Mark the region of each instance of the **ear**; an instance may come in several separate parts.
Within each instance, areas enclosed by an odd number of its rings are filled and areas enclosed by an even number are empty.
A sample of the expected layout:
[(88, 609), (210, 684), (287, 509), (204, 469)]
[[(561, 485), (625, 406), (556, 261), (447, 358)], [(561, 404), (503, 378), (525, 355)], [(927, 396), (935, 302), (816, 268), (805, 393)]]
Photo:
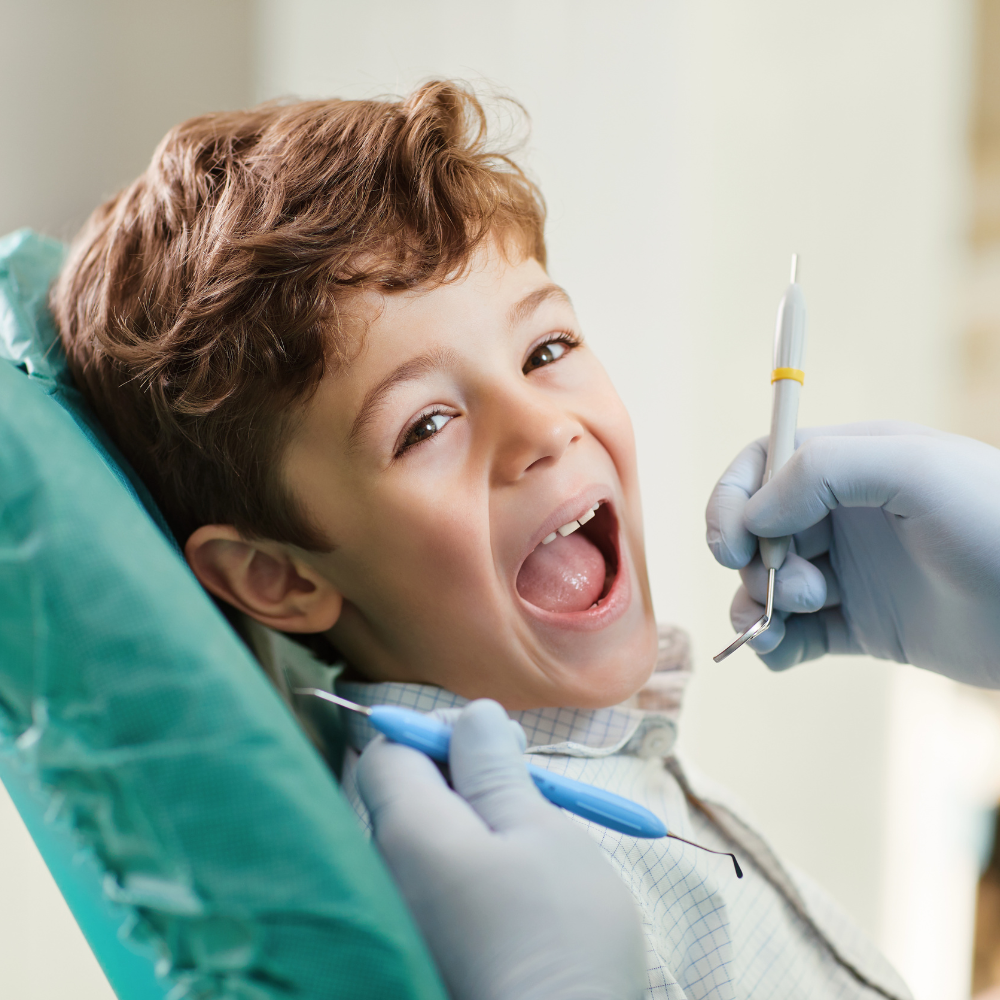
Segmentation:
[(202, 585), (213, 594), (267, 626), (286, 632), (319, 633), (328, 630), (338, 620), (343, 604), (343, 595), (290, 546), (267, 540), (246, 540), (231, 525), (205, 525), (195, 531), (185, 544), (185, 555), (189, 565)]

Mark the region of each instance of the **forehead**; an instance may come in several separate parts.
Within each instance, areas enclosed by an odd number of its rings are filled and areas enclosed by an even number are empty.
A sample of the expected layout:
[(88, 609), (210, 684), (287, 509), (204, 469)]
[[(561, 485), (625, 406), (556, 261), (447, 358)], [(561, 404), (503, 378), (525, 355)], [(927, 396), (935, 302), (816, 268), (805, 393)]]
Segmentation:
[(457, 280), (394, 293), (359, 292), (343, 311), (342, 330), (348, 343), (340, 356), (335, 358), (304, 408), (295, 437), (302, 443), (318, 435), (313, 443), (321, 446), (335, 426), (351, 449), (394, 390), (464, 362), (489, 363), (493, 350), (522, 346), (517, 335), (529, 321), (557, 307), (564, 317), (571, 305), (566, 291), (551, 282), (540, 262), (530, 257), (511, 262), (496, 253), (482, 256)]
[(511, 328), (521, 322), (546, 299), (569, 301), (565, 292), (551, 281), (538, 261), (531, 257), (511, 262), (496, 253), (484, 254), (473, 259), (468, 269), (456, 278), (411, 289), (390, 292), (368, 291), (360, 296), (354, 313), (362, 320), (365, 334), (363, 352), (371, 336), (391, 339), (397, 333), (410, 340), (442, 333), (450, 322), (465, 328), (472, 321), (478, 326)]
[(550, 280), (541, 265), (532, 257), (512, 263), (497, 254), (478, 261), (456, 280), (404, 291), (382, 292), (369, 290), (359, 294), (346, 311), (345, 326), (352, 341), (349, 360), (337, 368), (334, 377), (344, 385), (367, 381), (404, 364), (425, 373), (451, 351), (463, 354), (478, 341), (494, 343), (518, 329), (537, 314), (552, 306), (571, 307), (567, 292)]

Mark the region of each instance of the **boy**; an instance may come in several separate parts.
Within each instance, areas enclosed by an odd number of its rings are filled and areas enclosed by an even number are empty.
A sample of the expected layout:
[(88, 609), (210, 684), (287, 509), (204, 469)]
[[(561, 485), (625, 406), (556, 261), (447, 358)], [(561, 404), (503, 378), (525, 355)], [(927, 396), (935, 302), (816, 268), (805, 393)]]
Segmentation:
[[(325, 635), (345, 665), (337, 690), (358, 701), (448, 710), (476, 697), (494, 697), (524, 726), (534, 762), (631, 797), (659, 813), (676, 833), (716, 849), (739, 851), (747, 879), (737, 883), (728, 862), (671, 840), (640, 841), (591, 827), (641, 906), (649, 945), (649, 990), (652, 997), (906, 996), (898, 976), (816, 890), (787, 871), (717, 793), (692, 783), (671, 752), (683, 669), (664, 650), (657, 712), (623, 706), (649, 679), (659, 652), (646, 572), (634, 446), (628, 415), (584, 339), (566, 293), (546, 277), (541, 194), (510, 159), (487, 148), (483, 112), (473, 96), (448, 83), (432, 83), (402, 101), (314, 102), (198, 118), (169, 132), (142, 178), (93, 214), (53, 291), (53, 305), (74, 374), (122, 450), (149, 484), (204, 587), (250, 619), (249, 636), (279, 685), (290, 671), (319, 668), (279, 634)], [(364, 815), (353, 786), (357, 753), (374, 734), (353, 717), (343, 787)]]

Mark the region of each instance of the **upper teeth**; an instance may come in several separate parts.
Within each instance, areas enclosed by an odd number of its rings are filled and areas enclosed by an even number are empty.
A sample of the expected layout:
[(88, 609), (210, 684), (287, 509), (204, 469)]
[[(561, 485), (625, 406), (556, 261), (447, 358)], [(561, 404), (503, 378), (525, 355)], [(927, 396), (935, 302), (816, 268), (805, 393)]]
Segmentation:
[(596, 504), (577, 520), (573, 520), (559, 527), (556, 531), (549, 534), (542, 540), (542, 544), (548, 544), (555, 540), (557, 534), (565, 537), (575, 531), (595, 516), (597, 510), (599, 509), (600, 503)]

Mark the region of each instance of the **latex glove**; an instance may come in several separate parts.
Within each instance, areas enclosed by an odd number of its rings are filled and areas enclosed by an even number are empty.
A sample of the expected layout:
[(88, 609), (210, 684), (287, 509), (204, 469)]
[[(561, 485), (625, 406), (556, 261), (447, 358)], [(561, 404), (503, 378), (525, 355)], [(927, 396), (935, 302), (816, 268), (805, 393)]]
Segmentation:
[(769, 667), (780, 670), (827, 653), (862, 653), (921, 666), (979, 686), (1000, 687), (1000, 451), (980, 442), (904, 422), (872, 422), (799, 431), (795, 455), (766, 486), (761, 487), (767, 438), (752, 443), (735, 459), (714, 489), (706, 512), (708, 544), (719, 563), (740, 570), (743, 583), (730, 609), (734, 627), (741, 631), (763, 614), (767, 574), (756, 551), (758, 538), (794, 534), (793, 549), (776, 575), (775, 604), (782, 614), (752, 645)]
[(472, 702), (457, 716), (451, 741), (450, 772), (457, 795), (448, 787), (434, 763), (417, 751), (378, 739), (365, 748), (358, 765), (358, 788), (372, 816), (375, 840), (422, 931), (452, 997), (459, 1000), (617, 1000), (644, 996), (646, 988), (644, 936), (634, 899), (590, 836), (540, 795), (528, 775), (523, 754), (504, 709), (493, 701)]

